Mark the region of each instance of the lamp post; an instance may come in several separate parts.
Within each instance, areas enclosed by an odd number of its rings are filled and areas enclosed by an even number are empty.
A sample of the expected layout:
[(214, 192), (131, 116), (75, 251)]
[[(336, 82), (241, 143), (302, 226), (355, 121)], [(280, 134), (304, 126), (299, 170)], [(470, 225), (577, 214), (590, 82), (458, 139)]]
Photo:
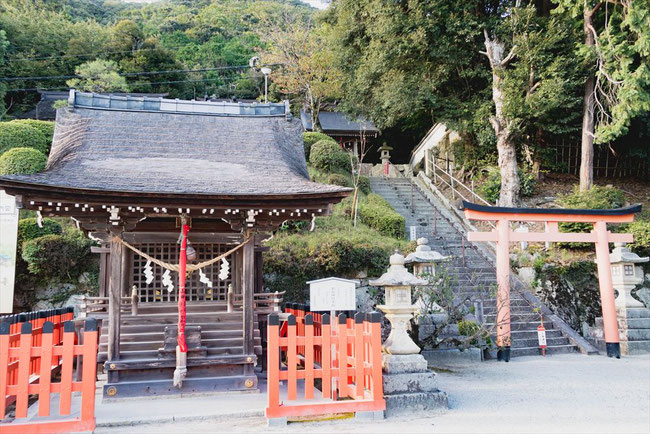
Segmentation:
[[(452, 257), (442, 255), (438, 252), (432, 250), (428, 244), (428, 239), (424, 238), (418, 238), (416, 242), (417, 246), (415, 252), (409, 254), (405, 260), (405, 264), (412, 264), (415, 276), (426, 279), (429, 276), (435, 276), (435, 264), (448, 260)], [(446, 321), (444, 310), (435, 301), (429, 300), (423, 300), (421, 296), (417, 302), (418, 309), (421, 314), (423, 310), (427, 310), (425, 306), (429, 306), (433, 312), (442, 313)]]
[(642, 308), (646, 307), (642, 303), (631, 296), (631, 292), (636, 286), (644, 281), (643, 269), (634, 264), (648, 262), (650, 258), (647, 257), (643, 258), (632, 252), (625, 246), (625, 243), (615, 243), (615, 247), (610, 255), (610, 259), (612, 274), (612, 283), (614, 288), (619, 292), (615, 302), (618, 312), (624, 314), (627, 309), (634, 308)]

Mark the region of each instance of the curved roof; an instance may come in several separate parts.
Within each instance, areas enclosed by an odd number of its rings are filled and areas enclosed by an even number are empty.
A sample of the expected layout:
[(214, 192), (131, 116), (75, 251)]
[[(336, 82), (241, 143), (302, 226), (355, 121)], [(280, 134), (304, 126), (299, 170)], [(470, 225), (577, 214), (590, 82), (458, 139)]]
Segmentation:
[(75, 106), (58, 110), (53, 143), (46, 170), (35, 175), (9, 175), (0, 177), (0, 186), (5, 181), (60, 188), (120, 192), (164, 194), (257, 196), (290, 195), (344, 195), (350, 189), (311, 182), (307, 171), (302, 142), (300, 121), (284, 115), (270, 115), (248, 116), (92, 108)]

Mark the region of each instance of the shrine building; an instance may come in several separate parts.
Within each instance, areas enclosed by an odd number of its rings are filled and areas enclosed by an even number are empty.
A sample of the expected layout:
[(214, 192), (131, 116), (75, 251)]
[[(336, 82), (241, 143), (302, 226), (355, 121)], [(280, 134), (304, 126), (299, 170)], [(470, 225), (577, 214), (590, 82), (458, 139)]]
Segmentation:
[[(282, 294), (265, 294), (262, 284), (262, 243), (286, 220), (308, 220), (331, 213), (332, 206), (348, 195), (351, 189), (310, 182), (303, 150), (301, 121), (291, 115), (288, 102), (270, 104), (172, 100), (163, 98), (101, 95), (71, 90), (67, 107), (58, 110), (52, 147), (44, 173), (0, 176), (0, 188), (16, 198), (19, 207), (38, 212), (39, 216), (71, 217), (89, 237), (99, 242), (93, 251), (100, 255), (99, 296), (86, 298), (85, 313), (102, 321), (99, 356), (108, 377), (103, 393), (106, 398), (212, 391), (257, 390), (256, 366), (262, 353), (264, 320), (279, 304)], [(179, 300), (181, 270), (185, 269), (180, 252), (181, 247), (187, 251), (185, 303)], [(181, 346), (181, 336), (186, 346), (186, 362), (180, 362), (177, 346)], [(175, 377), (180, 365), (185, 370), (178, 383)], [(177, 325), (186, 329), (179, 337)]]

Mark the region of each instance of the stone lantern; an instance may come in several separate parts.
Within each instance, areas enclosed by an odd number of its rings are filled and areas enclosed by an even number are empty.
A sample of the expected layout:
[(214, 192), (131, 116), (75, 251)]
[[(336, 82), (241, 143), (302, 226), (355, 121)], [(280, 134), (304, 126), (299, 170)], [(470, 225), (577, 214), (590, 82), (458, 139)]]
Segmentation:
[(647, 257), (643, 258), (632, 252), (626, 247), (624, 243), (616, 243), (614, 249), (610, 255), (610, 259), (612, 275), (612, 282), (613, 286), (618, 292), (616, 303), (617, 310), (626, 310), (630, 308), (642, 308), (646, 307), (642, 303), (631, 296), (631, 292), (636, 286), (644, 281), (643, 269), (634, 264), (648, 262), (650, 258)]
[(385, 141), (379, 149), (381, 162), (382, 162), (382, 166), (384, 169), (384, 174), (385, 176), (389, 176), (389, 172), (390, 152), (393, 148), (389, 146), (388, 146)]
[(435, 276), (435, 264), (450, 259), (450, 257), (441, 255), (440, 253), (431, 249), (426, 238), (417, 238), (417, 244), (416, 251), (408, 255), (405, 260), (405, 264), (412, 264), (414, 274), (419, 277), (426, 275)]
[(390, 268), (378, 280), (370, 281), (370, 285), (385, 287), (385, 305), (377, 306), (391, 323), (391, 332), (383, 346), (384, 352), (390, 354), (418, 354), (421, 350), (410, 337), (407, 331), (409, 323), (417, 309), (411, 302), (411, 285), (426, 285), (428, 281), (417, 277), (412, 274), (404, 267), (405, 257), (396, 252), (390, 259)]
[(378, 280), (369, 281), (370, 285), (385, 287), (385, 305), (377, 306), (391, 323), (391, 331), (382, 348), (384, 352), (382, 362), (384, 374), (383, 379), (384, 397), (386, 401), (386, 415), (389, 416), (448, 407), (447, 394), (436, 388), (434, 372), (427, 369), (427, 360), (420, 354), (420, 349), (408, 334), (407, 329), (417, 307), (411, 304), (411, 287), (415, 285), (426, 285), (428, 281), (414, 276), (404, 267), (405, 257), (396, 252), (390, 259), (389, 269)]

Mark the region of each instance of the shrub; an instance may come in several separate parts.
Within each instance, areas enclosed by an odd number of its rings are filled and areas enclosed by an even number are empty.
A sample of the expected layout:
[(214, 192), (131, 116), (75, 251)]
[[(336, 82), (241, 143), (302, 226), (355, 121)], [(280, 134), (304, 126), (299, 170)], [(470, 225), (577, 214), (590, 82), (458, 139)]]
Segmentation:
[(36, 149), (47, 155), (49, 151), (51, 140), (42, 133), (40, 129), (28, 124), (21, 124), (13, 122), (0, 122), (0, 155), (12, 148), (27, 147)]
[(624, 232), (633, 233), (633, 242), (627, 246), (633, 251), (641, 256), (650, 256), (650, 220), (637, 220), (627, 225)]
[(0, 174), (6, 175), (9, 174), (31, 174), (43, 171), (45, 169), (47, 162), (47, 157), (41, 152), (33, 148), (20, 147), (18, 148), (13, 148), (0, 155)]
[(26, 218), (20, 220), (18, 226), (18, 246), (22, 247), (22, 243), (45, 235), (49, 235), (54, 234), (59, 236), (62, 232), (62, 228), (59, 222), (53, 219), (47, 218), (43, 219), (42, 226), (44, 227), (38, 227), (37, 218)]
[(397, 248), (402, 248), (406, 242), (386, 237), (362, 224), (354, 228), (349, 220), (342, 217), (318, 217), (314, 232), (292, 233), (277, 233), (275, 237), (267, 242), (270, 250), (264, 253), (264, 286), (270, 290), (287, 291), (285, 298), (288, 302), (304, 302), (307, 296), (306, 281), (331, 276), (354, 278), (361, 272), (365, 272), (370, 276), (378, 276), (385, 272), (390, 254)]
[(358, 210), (358, 216), (363, 223), (378, 231), (384, 235), (396, 238), (405, 238), (405, 218), (395, 211), (385, 199), (378, 195), (372, 193), (367, 196), (366, 200), (359, 203)]
[(364, 176), (359, 176), (358, 186), (361, 192), (365, 194), (369, 194), (371, 192), (370, 181), (368, 177)]
[[(558, 204), (564, 208), (577, 209), (605, 209), (618, 208), (623, 206), (625, 202), (624, 194), (621, 191), (610, 186), (593, 186), (590, 190), (582, 192), (576, 185), (573, 192), (558, 198)], [(587, 232), (593, 229), (593, 225), (589, 223), (567, 222), (562, 222), (558, 225), (562, 232)], [(560, 243), (563, 247), (582, 248), (591, 247), (591, 243)]]
[(71, 234), (49, 234), (24, 242), (22, 250), (22, 258), (26, 261), (29, 272), (36, 275), (42, 280), (56, 280), (64, 282), (76, 282), (81, 274), (88, 270), (93, 261), (90, 251), (92, 241), (85, 238), (81, 232), (76, 231)]
[(332, 173), (334, 174), (330, 174), (327, 178), (327, 184), (338, 185), (338, 186), (347, 187), (352, 187), (352, 181), (347, 176), (337, 173)]
[(307, 161), (309, 161), (311, 148), (317, 142), (323, 140), (328, 140), (336, 143), (334, 139), (327, 135), (323, 133), (317, 132), (303, 132), (303, 142), (305, 157)]
[(43, 136), (47, 138), (48, 142), (51, 144), (54, 132), (55, 123), (51, 121), (47, 121), (31, 119), (21, 119), (17, 120), (10, 121), (11, 124), (24, 125), (28, 125), (40, 131)]
[(309, 162), (316, 168), (329, 172), (343, 171), (350, 174), (351, 168), (350, 158), (347, 153), (335, 142), (331, 140), (320, 140), (313, 145), (311, 149)]
[[(496, 203), (500, 197), (501, 177), (500, 172), (498, 167), (487, 167), (487, 178), (480, 188), (481, 195), (487, 200), (492, 203)], [(532, 196), (537, 182), (534, 175), (529, 170), (519, 170), (520, 184), (520, 195), (523, 197), (527, 197)]]

